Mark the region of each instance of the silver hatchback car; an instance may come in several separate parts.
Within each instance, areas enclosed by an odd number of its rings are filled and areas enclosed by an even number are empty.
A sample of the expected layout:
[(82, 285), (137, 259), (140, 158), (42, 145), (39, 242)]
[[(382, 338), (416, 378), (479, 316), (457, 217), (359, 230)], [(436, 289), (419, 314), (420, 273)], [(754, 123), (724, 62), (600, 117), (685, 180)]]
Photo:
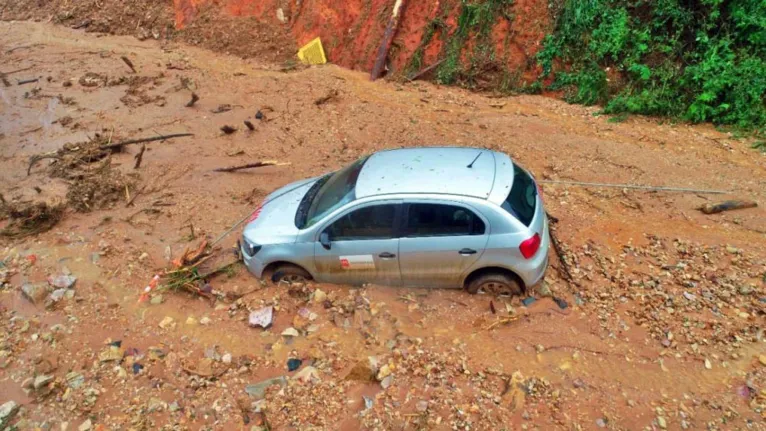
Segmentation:
[(385, 150), (363, 158), (336, 172), (290, 184), (275, 191), (256, 209), (244, 230), (241, 251), (246, 266), (257, 277), (269, 276), (274, 282), (313, 279), (320, 282), (356, 285), (367, 283), (398, 286), (464, 288), (471, 293), (517, 294), (541, 280), (547, 267), (549, 242), (548, 223), (538, 187), (530, 174), (515, 164), (506, 154), (483, 149), (443, 147)]

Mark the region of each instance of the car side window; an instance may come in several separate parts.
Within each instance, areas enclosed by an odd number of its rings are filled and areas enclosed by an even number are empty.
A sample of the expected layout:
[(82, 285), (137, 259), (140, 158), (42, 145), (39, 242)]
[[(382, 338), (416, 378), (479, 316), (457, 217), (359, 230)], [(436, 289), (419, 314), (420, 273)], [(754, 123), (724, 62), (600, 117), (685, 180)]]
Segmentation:
[(359, 240), (382, 239), (389, 239), (394, 237), (394, 225), (396, 210), (396, 205), (390, 204), (378, 205), (364, 207), (353, 211), (343, 216), (330, 225), (325, 231), (329, 234), (331, 240)]
[(480, 235), (484, 234), (486, 227), (483, 221), (472, 211), (460, 206), (437, 204), (425, 204), (420, 203), (409, 205), (409, 210), (407, 220), (406, 237), (413, 237), (449, 236)]

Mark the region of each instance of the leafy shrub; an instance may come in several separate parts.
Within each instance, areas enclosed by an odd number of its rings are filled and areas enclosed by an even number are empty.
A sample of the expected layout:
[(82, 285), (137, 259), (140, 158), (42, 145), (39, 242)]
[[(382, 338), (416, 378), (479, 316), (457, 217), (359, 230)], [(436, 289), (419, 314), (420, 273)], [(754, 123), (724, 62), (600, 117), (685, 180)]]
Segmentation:
[(565, 89), (567, 100), (575, 103), (604, 105), (606, 113), (628, 113), (671, 116), (694, 122), (709, 122), (737, 127), (762, 133), (766, 132), (766, 0), (564, 0), (552, 34), (547, 36), (537, 58), (545, 77), (553, 75), (552, 89)]

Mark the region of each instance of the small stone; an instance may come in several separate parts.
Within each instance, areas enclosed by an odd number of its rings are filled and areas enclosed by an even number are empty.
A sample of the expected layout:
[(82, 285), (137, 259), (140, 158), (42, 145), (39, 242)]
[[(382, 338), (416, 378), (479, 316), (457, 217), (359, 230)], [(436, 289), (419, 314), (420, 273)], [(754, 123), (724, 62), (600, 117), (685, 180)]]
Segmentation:
[(744, 285), (739, 287), (739, 293), (742, 295), (750, 295), (753, 291), (753, 287), (752, 287), (748, 285)]
[(759, 361), (761, 365), (766, 366), (766, 354), (763, 354), (759, 355)]
[(202, 325), (208, 325), (211, 323), (211, 319), (209, 317), (205, 316), (199, 320), (199, 323)]
[(265, 329), (271, 326), (273, 318), (273, 313), (274, 307), (268, 306), (251, 312), (248, 319), (248, 322), (251, 327), (261, 327)]
[(46, 298), (48, 294), (50, 289), (48, 285), (44, 283), (24, 283), (21, 288), (23, 296), (31, 302), (36, 304), (42, 301)]
[(171, 316), (167, 316), (163, 318), (163, 319), (159, 324), (158, 326), (163, 329), (171, 328), (174, 324), (174, 320)]
[(141, 262), (149, 258), (149, 254), (145, 252), (139, 256), (138, 260)]
[(658, 426), (662, 429), (666, 429), (667, 427), (667, 423), (664, 417), (660, 416), (659, 416), (656, 418)]
[(170, 245), (167, 245), (164, 251), (164, 257), (166, 261), (170, 262), (172, 258), (172, 250)]
[(72, 288), (76, 282), (77, 278), (71, 275), (67, 274), (61, 274), (63, 275), (51, 276), (48, 279), (49, 284), (54, 287), (60, 289), (65, 289)]
[(75, 372), (71, 372), (66, 375), (66, 380), (69, 387), (73, 389), (77, 389), (82, 386), (85, 380), (84, 376), (80, 373)]
[(596, 425), (600, 428), (602, 428), (606, 427), (606, 421), (602, 418), (598, 418), (596, 421)]
[(377, 374), (377, 380), (380, 381), (392, 374), (392, 370), (388, 364), (384, 364), (380, 369)]
[(692, 301), (692, 302), (696, 300), (697, 296), (688, 292), (684, 292), (683, 295), (687, 300)]
[(150, 303), (153, 305), (157, 305), (162, 304), (164, 299), (162, 294), (156, 294), (151, 298)]
[(38, 390), (49, 384), (54, 378), (54, 376), (50, 375), (40, 375), (36, 377), (35, 378), (33, 382), (33, 389)]
[(192, 316), (190, 316), (186, 319), (185, 324), (188, 325), (192, 326), (198, 324), (198, 321)]
[(11, 400), (6, 402), (0, 406), (0, 429), (5, 429), (5, 427), (10, 425), (10, 423), (13, 419), (17, 413), (20, 407), (16, 402)]
[(416, 410), (419, 412), (423, 412), (427, 411), (428, 407), (428, 402), (424, 400), (423, 400), (416, 402)]
[(316, 289), (313, 294), (313, 299), (315, 303), (322, 303), (327, 299), (327, 295), (325, 292), (320, 289)]
[(382, 380), (380, 382), (381, 386), (383, 389), (387, 389), (392, 384), (393, 380), (393, 376), (389, 375)]
[(298, 331), (294, 328), (293, 327), (289, 327), (282, 332), (281, 335), (287, 337), (296, 337), (300, 335)]
[(150, 398), (150, 399), (147, 404), (147, 409), (148, 413), (159, 412), (163, 411), (167, 406), (167, 404), (160, 399), (156, 398)]
[(251, 384), (246, 386), (245, 391), (247, 394), (253, 397), (257, 400), (264, 398), (267, 388), (273, 385), (286, 386), (287, 380), (285, 376), (280, 376), (274, 378), (265, 380), (255, 384)]
[(554, 295), (553, 294), (547, 282), (543, 281), (540, 285), (537, 290), (540, 297), (551, 297)]
[(221, 357), (221, 361), (226, 364), (231, 364), (232, 360), (232, 356), (230, 353), (226, 353)]
[(305, 383), (313, 381), (319, 381), (319, 376), (318, 371), (315, 367), (311, 366), (306, 366), (297, 373), (295, 375), (293, 378), (304, 382)]
[(92, 429), (92, 423), (90, 419), (86, 419), (78, 428), (78, 431), (88, 431)]
[(712, 365), (711, 361), (707, 358), (705, 358), (704, 363), (705, 368), (709, 370), (712, 369)]
[(111, 345), (99, 354), (99, 358), (100, 362), (119, 361), (123, 358), (124, 350), (120, 347), (114, 346), (116, 345)]

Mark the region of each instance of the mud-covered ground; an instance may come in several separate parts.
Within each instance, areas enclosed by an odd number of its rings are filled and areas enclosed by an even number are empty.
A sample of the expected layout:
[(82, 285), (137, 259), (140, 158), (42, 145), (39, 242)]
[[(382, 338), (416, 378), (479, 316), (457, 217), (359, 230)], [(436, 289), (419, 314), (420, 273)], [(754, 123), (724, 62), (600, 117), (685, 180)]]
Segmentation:
[[(4, 199), (0, 229), (18, 222), (8, 210), (39, 202), (66, 207), (51, 231), (25, 237), (0, 239), (0, 313), (0, 427), (15, 424), (20, 429), (380, 429), (763, 429), (766, 394), (766, 346), (763, 335), (766, 300), (766, 219), (763, 207), (704, 216), (696, 207), (733, 197), (766, 202), (766, 159), (743, 141), (707, 126), (669, 124), (643, 117), (613, 124), (590, 109), (540, 97), (492, 98), (428, 84), (371, 83), (361, 74), (330, 66), (278, 73), (272, 65), (157, 41), (86, 33), (42, 23), (0, 22), (0, 67), (9, 86), (0, 85), (0, 192)], [(372, 150), (441, 144), (486, 147), (507, 152), (541, 179), (641, 184), (730, 191), (723, 195), (544, 185), (544, 198), (570, 266), (571, 280), (564, 280), (564, 266), (553, 251), (546, 283), (527, 293), (538, 300), (526, 308), (520, 301), (469, 295), (459, 291), (318, 285), (290, 288), (259, 283), (237, 265), (208, 280), (221, 297), (214, 301), (182, 292), (164, 291), (145, 302), (137, 302), (144, 287), (186, 249), (215, 238), (252, 211), (263, 196), (280, 185), (337, 168)], [(140, 143), (111, 155), (97, 146), (172, 132), (195, 135), (146, 144), (140, 167), (135, 168)], [(267, 330), (248, 326), (248, 314), (265, 306), (274, 306), (274, 324)], [(274, 159), (287, 165), (227, 173), (212, 172), (214, 168)], [(218, 244), (223, 261), (241, 232), (237, 229)], [(40, 159), (28, 172), (30, 157), (60, 150), (55, 158)], [(277, 377), (267, 390), (251, 385)], [(69, 289), (66, 277), (48, 278), (70, 274), (78, 279)], [(226, 124), (238, 129), (230, 135), (219, 130)], [(15, 224), (12, 231), (24, 233), (29, 226)], [(186, 108), (193, 92), (200, 100)], [(550, 296), (567, 303), (563, 309)]]

